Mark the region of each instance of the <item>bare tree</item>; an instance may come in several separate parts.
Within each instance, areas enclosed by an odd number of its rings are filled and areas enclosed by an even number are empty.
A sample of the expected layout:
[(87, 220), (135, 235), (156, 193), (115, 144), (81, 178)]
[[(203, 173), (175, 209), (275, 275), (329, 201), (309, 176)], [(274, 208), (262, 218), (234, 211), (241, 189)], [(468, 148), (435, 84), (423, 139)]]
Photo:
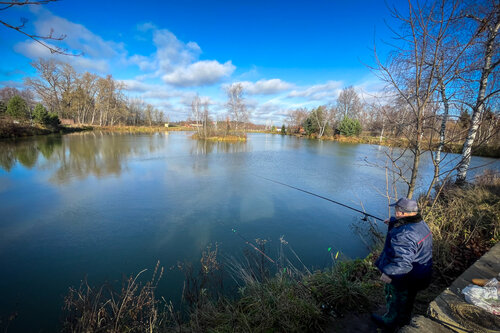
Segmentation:
[[(401, 24), (401, 29), (395, 33), (397, 38), (401, 43), (389, 58), (387, 65), (382, 64), (377, 57), (379, 77), (386, 82), (396, 94), (398, 99), (406, 106), (402, 109), (409, 112), (410, 117), (406, 116), (404, 126), (412, 129), (408, 132), (409, 148), (413, 157), (410, 169), (412, 174), (408, 180), (408, 188), (407, 197), (412, 198), (415, 189), (421, 155), (424, 151), (423, 140), (426, 123), (435, 109), (436, 97), (440, 84), (436, 79), (438, 67), (445, 65), (440, 63), (442, 47), (446, 37), (450, 34), (450, 23), (455, 18), (457, 1), (440, 0), (422, 5), (417, 1), (408, 0), (408, 15), (403, 15), (397, 9), (392, 9), (392, 14)], [(448, 55), (454, 59), (446, 63), (447, 67), (442, 69), (443, 78), (454, 68), (459, 58), (455, 55)]]
[(237, 131), (240, 124), (245, 125), (249, 120), (250, 112), (245, 103), (244, 96), (244, 91), (242, 83), (234, 83), (228, 87), (226, 91), (228, 99), (226, 106), (228, 114), (234, 125)]
[(362, 111), (363, 106), (358, 94), (352, 85), (348, 87), (343, 89), (340, 93), (337, 99), (337, 108), (339, 120), (345, 117), (348, 117), (353, 119), (357, 119)]
[(200, 129), (202, 121), (202, 105), (201, 100), (198, 94), (193, 98), (193, 99), (191, 103), (191, 117), (195, 122), (198, 135), (200, 135)]
[(98, 77), (99, 76), (86, 72), (77, 78), (75, 91), (73, 93), (74, 97), (73, 100), (75, 101), (72, 105), (72, 113), (75, 115), (77, 123), (81, 124), (90, 122), (92, 124), (95, 118), (95, 105), (98, 89), (97, 85)]
[(62, 71), (62, 63), (52, 59), (46, 60), (40, 58), (37, 62), (33, 62), (32, 65), (37, 72), (38, 76), (37, 78), (25, 78), (25, 85), (32, 88), (41, 99), (47, 108), (52, 112), (57, 112), (61, 117), (62, 111), (62, 87), (61, 83)]
[(308, 112), (306, 108), (299, 108), (299, 109), (288, 111), (288, 114), (286, 122), (288, 127), (292, 134), (293, 133), (298, 133), (300, 128), (308, 116)]
[(208, 101), (202, 102), (199, 96), (197, 94), (193, 99), (191, 106), (191, 116), (196, 123), (197, 131), (197, 137), (201, 139), (206, 139), (212, 135), (212, 119), (210, 115), (209, 109), (209, 105)]
[(153, 118), (154, 108), (152, 105), (148, 104), (147, 103), (144, 110), (145, 120), (149, 126), (152, 126)]

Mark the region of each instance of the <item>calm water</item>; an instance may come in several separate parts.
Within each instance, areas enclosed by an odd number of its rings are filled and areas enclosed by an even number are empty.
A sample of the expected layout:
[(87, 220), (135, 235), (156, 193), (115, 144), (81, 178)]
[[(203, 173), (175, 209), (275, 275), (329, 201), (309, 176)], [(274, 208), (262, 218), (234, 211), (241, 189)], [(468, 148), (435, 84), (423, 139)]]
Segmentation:
[[(19, 317), (10, 325), (9, 332), (50, 332), (57, 329), (63, 297), (70, 286), (77, 286), (86, 275), (91, 284), (121, 280), (122, 274), (131, 275), (145, 268), (153, 268), (158, 259), (167, 270), (165, 278), (160, 283), (159, 294), (174, 299), (179, 297), (182, 274), (171, 267), (179, 261), (199, 261), (201, 252), (210, 244), (219, 243), (222, 254), (237, 255), (242, 253), (246, 244), (230, 230), (234, 228), (248, 239), (269, 239), (269, 254), (274, 257), (282, 234), (308, 267), (323, 267), (327, 262), (327, 247), (340, 251), (345, 257), (362, 257), (368, 253), (365, 243), (351, 226), (361, 217), (357, 213), (300, 192), (266, 181), (258, 176), (270, 178), (299, 187), (359, 208), (381, 217), (387, 217), (386, 199), (379, 193), (386, 193), (385, 170), (368, 165), (364, 160), (384, 164), (386, 147), (320, 142), (276, 135), (250, 134), (247, 144), (204, 143), (192, 140), (187, 133), (140, 135), (109, 133), (84, 133), (22, 140), (16, 143), (0, 142), (0, 259), (2, 276), (0, 280), (0, 314), (3, 318), (16, 311)], [(424, 158), (420, 182), (422, 189), (432, 171), (430, 162)], [(493, 162), (487, 167), (500, 169), (499, 160), (473, 158), (474, 165)]]

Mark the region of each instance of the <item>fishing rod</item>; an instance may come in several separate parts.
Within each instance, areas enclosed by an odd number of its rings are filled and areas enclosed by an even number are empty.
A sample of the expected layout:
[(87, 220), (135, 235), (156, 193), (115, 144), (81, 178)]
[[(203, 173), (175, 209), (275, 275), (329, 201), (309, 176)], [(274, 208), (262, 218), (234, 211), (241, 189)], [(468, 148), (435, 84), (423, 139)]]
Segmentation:
[(260, 253), (268, 260), (272, 263), (275, 264), (275, 261), (272, 259), (262, 251), (259, 249), (252, 243), (244, 237), (234, 229), (230, 229), (236, 234), (247, 244)]
[(363, 214), (364, 216), (363, 220), (367, 220), (367, 217), (371, 217), (375, 219), (383, 222), (385, 220), (371, 214), (367, 213), (363, 211), (347, 205), (331, 199), (311, 192), (301, 189), (297, 187), (286, 184), (278, 181), (261, 176), (256, 175), (254, 175), (258, 177), (274, 183), (294, 189), (305, 193), (322, 199), (336, 204)]

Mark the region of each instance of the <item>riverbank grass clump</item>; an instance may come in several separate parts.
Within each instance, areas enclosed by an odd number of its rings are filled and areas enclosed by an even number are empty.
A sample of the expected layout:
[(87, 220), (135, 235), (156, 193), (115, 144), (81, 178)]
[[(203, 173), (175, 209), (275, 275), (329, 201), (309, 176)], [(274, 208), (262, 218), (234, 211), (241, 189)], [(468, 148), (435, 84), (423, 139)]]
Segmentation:
[(65, 318), (63, 322), (62, 332), (74, 333), (79, 332), (158, 332), (165, 316), (160, 310), (160, 302), (155, 295), (156, 288), (163, 275), (163, 268), (160, 268), (158, 262), (152, 276), (151, 280), (143, 284), (138, 279), (146, 270), (141, 271), (135, 276), (124, 279), (121, 290), (115, 291), (111, 285), (104, 285), (100, 287), (91, 287), (85, 279), (79, 288), (70, 288), (69, 292), (64, 301)]
[(338, 315), (353, 311), (360, 312), (369, 311), (373, 309), (374, 305), (378, 304), (382, 298), (381, 288), (381, 284), (378, 280), (379, 274), (372, 261), (373, 257), (371, 255), (364, 259), (348, 260), (339, 262), (331, 268), (326, 270), (316, 272), (305, 278), (305, 282), (310, 288), (318, 302), (320, 303), (323, 309), (328, 309)]
[(319, 331), (325, 319), (319, 305), (308, 288), (303, 284), (285, 274), (279, 274), (265, 281), (249, 283), (240, 288), (236, 299), (224, 298), (216, 302), (207, 300), (190, 312), (189, 320), (185, 326), (196, 332), (300, 332)]
[(476, 178), (475, 183), (460, 187), (451, 184), (444, 186), (439, 196), (423, 209), (423, 214), (433, 234), (434, 247), (433, 252), (434, 265), (440, 277), (450, 282), (455, 278), (495, 244), (500, 240), (500, 175), (492, 171), (487, 171)]

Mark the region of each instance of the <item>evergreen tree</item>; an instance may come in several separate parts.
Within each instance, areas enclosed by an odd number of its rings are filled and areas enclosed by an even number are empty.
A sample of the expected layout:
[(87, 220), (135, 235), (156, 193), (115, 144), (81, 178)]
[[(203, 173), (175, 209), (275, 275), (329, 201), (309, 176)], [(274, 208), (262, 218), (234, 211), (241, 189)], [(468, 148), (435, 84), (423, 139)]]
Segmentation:
[(29, 112), (28, 107), (24, 99), (17, 95), (11, 98), (8, 103), (7, 108), (7, 114), (8, 114), (15, 118), (28, 118), (29, 116)]
[(281, 130), (281, 134), (285, 135), (286, 133), (286, 128), (284, 124), (283, 123)]
[(54, 127), (58, 127), (60, 124), (60, 120), (57, 114), (53, 112), (49, 112), (46, 120), (45, 121), (45, 125), (51, 126)]
[(304, 130), (305, 130), (307, 135), (310, 135), (318, 132), (318, 128), (316, 123), (310, 118), (312, 117), (308, 117), (304, 122), (303, 124)]
[(4, 101), (0, 100), (0, 114), (4, 114), (7, 110), (7, 106)]
[(358, 136), (361, 132), (362, 128), (360, 122), (356, 119), (352, 119), (348, 117), (344, 117), (342, 121), (341, 121), (339, 125), (338, 130), (342, 135), (349, 136)]
[(465, 129), (470, 127), (471, 117), (469, 113), (465, 110), (462, 110), (458, 119), (458, 123), (461, 128)]
[(33, 113), (34, 120), (38, 123), (43, 124), (45, 124), (48, 118), (48, 113), (44, 106), (42, 104), (38, 103), (35, 107)]

